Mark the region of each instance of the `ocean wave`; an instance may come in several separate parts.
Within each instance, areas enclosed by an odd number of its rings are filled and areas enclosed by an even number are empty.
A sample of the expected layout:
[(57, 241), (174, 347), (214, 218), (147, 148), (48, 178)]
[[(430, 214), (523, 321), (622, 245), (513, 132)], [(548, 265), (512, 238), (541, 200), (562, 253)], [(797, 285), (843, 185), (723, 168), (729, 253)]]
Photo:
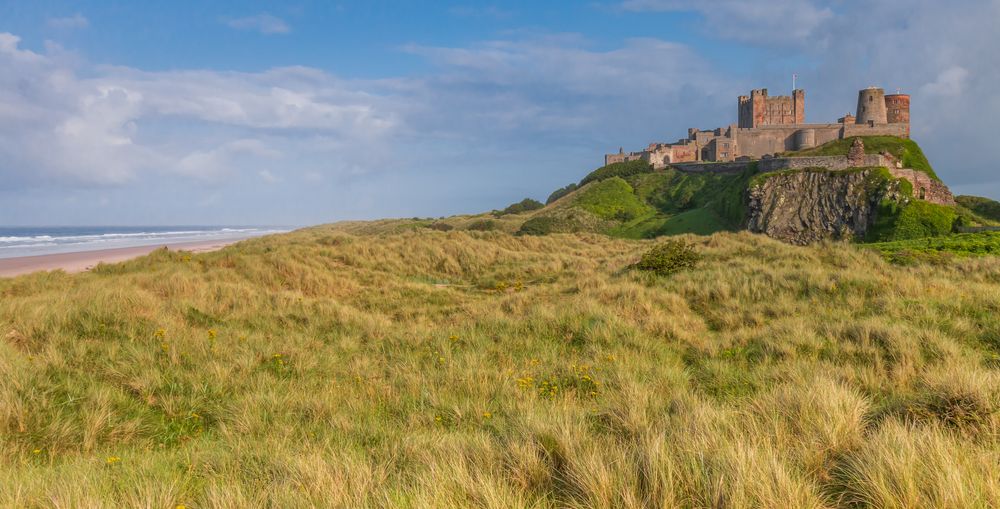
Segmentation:
[(209, 230), (184, 230), (161, 232), (115, 232), (98, 234), (68, 235), (6, 236), (0, 237), (0, 243), (12, 244), (29, 242), (31, 243), (46, 242), (62, 244), (69, 244), (115, 240), (148, 240), (167, 239), (179, 237), (195, 237), (244, 233), (272, 233), (280, 230), (263, 230), (255, 228), (236, 229), (232, 228)]
[(0, 236), (0, 242), (14, 242), (37, 241), (48, 241), (53, 240), (53, 237), (46, 235), (42, 235), (38, 236), (31, 236), (27, 237), (15, 236)]

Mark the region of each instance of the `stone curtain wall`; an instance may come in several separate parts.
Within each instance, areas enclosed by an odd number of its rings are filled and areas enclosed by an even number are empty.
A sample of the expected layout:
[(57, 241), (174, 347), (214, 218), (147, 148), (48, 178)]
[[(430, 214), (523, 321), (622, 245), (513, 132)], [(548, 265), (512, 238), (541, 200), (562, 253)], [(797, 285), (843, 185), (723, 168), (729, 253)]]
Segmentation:
[(723, 162), (693, 163), (678, 163), (670, 165), (674, 168), (680, 171), (688, 173), (739, 173), (744, 171), (749, 167), (749, 162), (742, 161), (736, 162)]
[(909, 124), (885, 124), (870, 126), (867, 124), (844, 124), (843, 129), (842, 138), (847, 138), (861, 136), (870, 136), (881, 135), (894, 136), (902, 138), (909, 138)]
[(824, 168), (831, 170), (843, 170), (858, 167), (880, 167), (889, 166), (890, 162), (884, 156), (876, 154), (865, 154), (860, 164), (853, 164), (847, 156), (830, 156), (796, 157), (763, 159), (759, 161), (759, 168), (761, 172), (768, 172), (789, 169)]

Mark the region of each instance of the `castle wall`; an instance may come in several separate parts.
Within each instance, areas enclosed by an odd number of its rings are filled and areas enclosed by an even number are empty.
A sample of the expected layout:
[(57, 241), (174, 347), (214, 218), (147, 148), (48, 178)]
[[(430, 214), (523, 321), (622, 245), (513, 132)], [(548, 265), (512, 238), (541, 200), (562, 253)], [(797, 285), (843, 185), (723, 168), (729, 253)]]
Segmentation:
[(847, 156), (827, 156), (793, 157), (761, 159), (758, 163), (758, 167), (761, 172), (769, 172), (790, 169), (823, 168), (836, 171), (857, 167), (885, 167), (890, 165), (890, 161), (882, 155), (876, 154), (866, 154), (861, 162), (851, 162)]
[(857, 136), (866, 136), (885, 135), (905, 138), (909, 138), (909, 124), (877, 124), (873, 125), (865, 124), (843, 124), (844, 129), (843, 138), (847, 138)]
[(841, 138), (842, 124), (800, 124), (788, 126), (765, 126), (749, 129), (736, 129), (733, 134), (737, 148), (737, 156), (746, 156), (757, 159), (766, 155), (795, 150), (799, 149), (797, 141), (799, 131), (807, 130), (812, 132), (812, 141), (816, 146)]
[(637, 153), (634, 152), (630, 153), (625, 153), (605, 154), (605, 165), (616, 163), (627, 162), (635, 160), (643, 159), (643, 153)]
[(680, 171), (688, 173), (740, 173), (747, 169), (750, 163), (746, 161), (737, 161), (733, 162), (713, 162), (691, 163), (682, 163), (670, 165), (674, 168)]

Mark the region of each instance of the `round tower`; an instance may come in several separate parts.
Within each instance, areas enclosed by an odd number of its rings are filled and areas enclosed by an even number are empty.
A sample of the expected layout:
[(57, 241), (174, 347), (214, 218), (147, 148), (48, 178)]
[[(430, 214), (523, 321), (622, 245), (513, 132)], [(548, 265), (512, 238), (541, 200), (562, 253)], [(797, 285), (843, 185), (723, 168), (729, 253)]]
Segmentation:
[(884, 90), (876, 87), (870, 87), (859, 91), (856, 120), (856, 124), (887, 124), (886, 104)]
[(887, 123), (899, 123), (906, 124), (906, 133), (909, 137), (910, 129), (910, 95), (897, 93), (885, 96), (885, 100), (887, 113)]
[(815, 129), (801, 129), (796, 131), (794, 137), (794, 142), (795, 150), (801, 150), (811, 148), (816, 145), (815, 136)]

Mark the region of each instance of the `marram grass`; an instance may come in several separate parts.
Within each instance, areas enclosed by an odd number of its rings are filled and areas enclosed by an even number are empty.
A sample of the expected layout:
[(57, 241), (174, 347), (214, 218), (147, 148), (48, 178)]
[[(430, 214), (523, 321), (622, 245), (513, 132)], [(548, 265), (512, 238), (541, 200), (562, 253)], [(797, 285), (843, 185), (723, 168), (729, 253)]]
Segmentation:
[(628, 270), (653, 243), (589, 235), (513, 236), (505, 232), (413, 231), (387, 222), (323, 227), (242, 242), (221, 251), (197, 255), (164, 252), (76, 276), (50, 272), (0, 282), (0, 507), (602, 507), (613, 508), (716, 507), (737, 508), (1000, 507), (1000, 258), (960, 258), (943, 265), (893, 266), (869, 250), (846, 244), (795, 247), (745, 233), (686, 238), (702, 256), (695, 268), (663, 278)]

